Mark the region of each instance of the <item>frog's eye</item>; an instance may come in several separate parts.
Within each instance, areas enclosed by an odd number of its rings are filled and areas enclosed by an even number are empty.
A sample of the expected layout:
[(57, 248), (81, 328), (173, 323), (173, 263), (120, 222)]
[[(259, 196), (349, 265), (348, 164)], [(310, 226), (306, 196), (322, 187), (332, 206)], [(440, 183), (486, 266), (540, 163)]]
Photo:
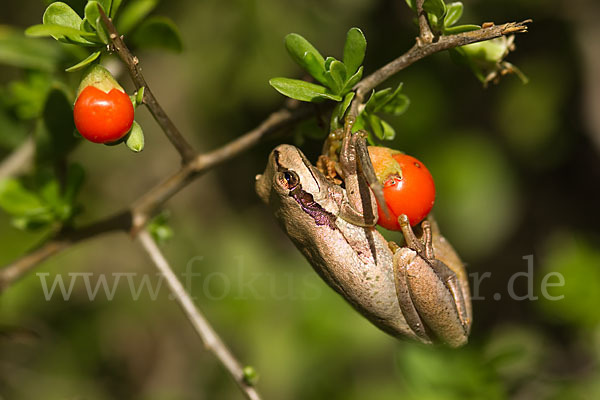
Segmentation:
[(287, 170), (286, 171), (280, 172), (278, 178), (280, 185), (289, 190), (291, 190), (295, 188), (299, 183), (299, 178), (297, 174), (293, 171)]

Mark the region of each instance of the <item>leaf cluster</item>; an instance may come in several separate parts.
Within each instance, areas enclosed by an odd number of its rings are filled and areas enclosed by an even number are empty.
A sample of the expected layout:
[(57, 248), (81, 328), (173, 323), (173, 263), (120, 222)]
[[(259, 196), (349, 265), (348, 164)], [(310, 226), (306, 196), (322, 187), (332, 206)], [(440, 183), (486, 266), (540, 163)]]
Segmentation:
[[(285, 46), (292, 59), (306, 71), (318, 84), (302, 80), (282, 77), (272, 78), (269, 82), (276, 90), (288, 97), (301, 101), (318, 103), (327, 100), (337, 102), (330, 119), (329, 130), (332, 131), (344, 126), (344, 117), (355, 95), (353, 89), (363, 76), (363, 68), (362, 64), (365, 56), (367, 43), (363, 32), (358, 28), (354, 27), (348, 31), (344, 45), (342, 61), (338, 60), (331, 56), (324, 58), (321, 54), (308, 40), (296, 33), (288, 34), (285, 39)], [(393, 115), (401, 115), (409, 105), (408, 97), (400, 93), (402, 84), (395, 89), (389, 88), (376, 92), (374, 91), (365, 105), (360, 111), (353, 129), (357, 130), (370, 128), (368, 139), (372, 144), (374, 140), (372, 135), (381, 140), (392, 140), (395, 136), (395, 132), (392, 126), (376, 114), (381, 113)], [(318, 137), (323, 135), (315, 135), (305, 131), (319, 129), (315, 124), (300, 126), (307, 136)]]
[(67, 4), (63, 2), (53, 2), (46, 9), (43, 15), (43, 23), (29, 27), (26, 31), (27, 36), (38, 37), (50, 36), (60, 42), (86, 47), (91, 51), (84, 59), (66, 69), (68, 72), (82, 69), (97, 60), (110, 42), (108, 33), (102, 22), (99, 9), (101, 8), (111, 19), (115, 20), (120, 34), (129, 34), (133, 46), (149, 48), (157, 47), (178, 52), (182, 50), (182, 41), (175, 24), (169, 19), (165, 17), (146, 17), (158, 4), (159, 0), (133, 0), (126, 3), (117, 18), (117, 12), (121, 9), (122, 0), (95, 0), (86, 2), (83, 18)]

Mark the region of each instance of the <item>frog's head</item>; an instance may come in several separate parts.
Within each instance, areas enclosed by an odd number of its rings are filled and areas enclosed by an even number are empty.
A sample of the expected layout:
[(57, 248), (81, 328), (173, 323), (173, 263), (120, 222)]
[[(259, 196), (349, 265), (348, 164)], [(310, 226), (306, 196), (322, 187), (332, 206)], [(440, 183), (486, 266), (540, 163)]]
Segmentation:
[(289, 198), (292, 191), (299, 189), (318, 198), (322, 188), (322, 180), (320, 174), (311, 164), (301, 151), (293, 145), (282, 144), (275, 148), (270, 154), (265, 171), (262, 175), (257, 175), (255, 187), (257, 193), (264, 203), (272, 203), (272, 196), (283, 198)]

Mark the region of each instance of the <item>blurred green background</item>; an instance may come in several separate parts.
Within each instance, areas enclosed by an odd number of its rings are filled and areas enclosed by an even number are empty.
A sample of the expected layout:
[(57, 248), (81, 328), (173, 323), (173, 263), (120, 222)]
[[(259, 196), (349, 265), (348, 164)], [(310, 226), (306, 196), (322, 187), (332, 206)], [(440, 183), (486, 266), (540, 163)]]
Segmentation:
[[(162, 248), (178, 273), (195, 272), (189, 287), (198, 304), (242, 362), (253, 365), (261, 376), (257, 387), (267, 399), (600, 399), (600, 245), (600, 52), (599, 3), (593, 0), (565, 1), (465, 0), (464, 23), (534, 20), (529, 33), (516, 37), (517, 50), (507, 58), (531, 79), (525, 86), (513, 75), (484, 90), (469, 70), (453, 64), (444, 52), (405, 69), (386, 86), (402, 81), (412, 104), (406, 113), (392, 121), (398, 134), (392, 145), (421, 159), (434, 174), (438, 190), (435, 212), (443, 232), (459, 251), (475, 281), (474, 322), (470, 343), (458, 351), (397, 341), (374, 328), (322, 282), (281, 231), (253, 191), (254, 175), (263, 171), (268, 153), (277, 143), (293, 141), (291, 134), (270, 140), (202, 177), (167, 203), (175, 237)], [(124, 275), (111, 301), (101, 289), (94, 301), (89, 298), (81, 274), (68, 301), (56, 294), (47, 302), (40, 282), (46, 277), (50, 285), (56, 274), (93, 273), (92, 286), (102, 272), (114, 284), (115, 274), (134, 273), (133, 282), (138, 287), (145, 275), (154, 288), (158, 281), (152, 264), (137, 244), (121, 233), (87, 241), (51, 259), (0, 296), (0, 399), (237, 399), (243, 396), (215, 358), (205, 350), (164, 286), (155, 297), (146, 291), (134, 300)], [(277, 0), (200, 1), (162, 1), (156, 12), (171, 17), (182, 30), (184, 53), (139, 52), (146, 79), (173, 120), (198, 149), (211, 150), (253, 128), (284, 101), (266, 82), (273, 76), (302, 76), (282, 46), (285, 33), (300, 32), (324, 53), (339, 56), (348, 27), (359, 26), (367, 37), (366, 75), (411, 47), (417, 32), (405, 1)], [(145, 109), (136, 115), (146, 132), (146, 149), (138, 156), (123, 148), (81, 143), (69, 157), (84, 166), (88, 177), (80, 195), (85, 209), (78, 222), (89, 222), (122, 208), (178, 167), (178, 157)], [(14, 116), (21, 111), (14, 102), (15, 82), (32, 76), (29, 70), (0, 64), (0, 156), (6, 158), (34, 129)], [(7, 38), (40, 21), (46, 3), (36, 0), (3, 2), (0, 17), (0, 59), (7, 60)], [(9, 216), (0, 212), (0, 265), (7, 264), (40, 241), (47, 232), (26, 233), (12, 227)], [(45, 71), (62, 70), (66, 65), (52, 65), (53, 53), (63, 51), (53, 40), (30, 39), (49, 55)], [(564, 285), (541, 291), (545, 275), (556, 271), (564, 276)], [(321, 143), (308, 140), (301, 146), (313, 160)], [(131, 83), (124, 75), (120, 81), (131, 90)], [(74, 87), (79, 75), (70, 78)]]

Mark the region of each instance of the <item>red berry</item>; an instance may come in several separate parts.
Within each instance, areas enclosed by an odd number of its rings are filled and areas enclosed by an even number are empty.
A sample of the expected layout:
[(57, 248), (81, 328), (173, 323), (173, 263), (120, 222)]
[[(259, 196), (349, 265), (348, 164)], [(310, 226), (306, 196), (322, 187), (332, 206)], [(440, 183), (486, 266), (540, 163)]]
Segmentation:
[(82, 136), (88, 140), (95, 143), (108, 143), (116, 141), (122, 138), (131, 128), (134, 117), (134, 108), (128, 95), (124, 92), (116, 88), (112, 89), (107, 93), (93, 86), (87, 86), (80, 93), (74, 105), (74, 121), (77, 129)]
[(378, 207), (379, 217), (378, 224), (383, 227), (390, 230), (400, 230), (397, 217), (405, 213), (408, 217), (412, 227), (422, 221), (429, 213), (433, 207), (435, 196), (435, 188), (433, 178), (423, 163), (411, 156), (400, 153), (392, 154), (393, 159), (399, 164), (401, 171), (401, 177), (397, 174), (391, 175), (384, 179), (383, 184), (384, 188), (383, 191), (386, 202), (391, 214), (388, 218), (380, 207)]

